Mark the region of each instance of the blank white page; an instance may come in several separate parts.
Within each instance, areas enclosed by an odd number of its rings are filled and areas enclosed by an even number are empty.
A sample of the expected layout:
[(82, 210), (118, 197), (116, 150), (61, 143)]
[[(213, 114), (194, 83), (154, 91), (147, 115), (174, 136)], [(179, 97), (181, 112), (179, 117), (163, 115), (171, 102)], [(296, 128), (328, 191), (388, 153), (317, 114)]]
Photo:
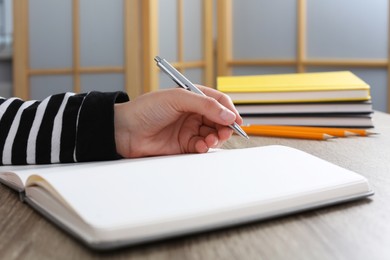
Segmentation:
[[(349, 196), (370, 191), (368, 185), (364, 177), (296, 149), (282, 146), (266, 146), (253, 148), (215, 151), (204, 154), (193, 154), (124, 160), (113, 162), (84, 164), (80, 165), (66, 166), (67, 170), (50, 173), (46, 172), (39, 175), (47, 180), (80, 215), (87, 222), (98, 228), (112, 230), (185, 219), (232, 210), (254, 204), (264, 204), (264, 210), (282, 210), (291, 206), (291, 200), (286, 205), (274, 202), (296, 198), (297, 203), (310, 203), (333, 199), (343, 196)], [(353, 186), (352, 190), (344, 187)]]

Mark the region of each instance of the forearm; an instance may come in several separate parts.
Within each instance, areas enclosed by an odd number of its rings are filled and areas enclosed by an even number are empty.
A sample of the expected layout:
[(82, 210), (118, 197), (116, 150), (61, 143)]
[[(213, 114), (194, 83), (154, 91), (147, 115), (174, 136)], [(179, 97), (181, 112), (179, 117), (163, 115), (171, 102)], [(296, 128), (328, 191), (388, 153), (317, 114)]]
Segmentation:
[(121, 92), (109, 93), (92, 92), (85, 94), (76, 94), (70, 93), (54, 95), (49, 97), (42, 101), (23, 101), (19, 99), (0, 99), (0, 164), (35, 164), (100, 160), (107, 160), (119, 158), (116, 152), (114, 129), (114, 112), (113, 107), (115, 102), (124, 102), (128, 100), (127, 95)]

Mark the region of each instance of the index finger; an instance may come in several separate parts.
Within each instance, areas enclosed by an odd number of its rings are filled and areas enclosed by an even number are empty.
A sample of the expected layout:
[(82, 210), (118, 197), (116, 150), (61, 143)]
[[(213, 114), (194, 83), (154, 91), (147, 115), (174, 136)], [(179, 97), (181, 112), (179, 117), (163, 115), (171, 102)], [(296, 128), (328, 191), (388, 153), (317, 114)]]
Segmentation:
[(207, 87), (200, 85), (196, 85), (204, 94), (215, 99), (216, 100), (225, 107), (232, 111), (232, 112), (236, 114), (236, 121), (240, 126), (243, 122), (243, 121), (239, 113), (235, 107), (230, 97), (227, 95), (219, 91), (209, 87)]

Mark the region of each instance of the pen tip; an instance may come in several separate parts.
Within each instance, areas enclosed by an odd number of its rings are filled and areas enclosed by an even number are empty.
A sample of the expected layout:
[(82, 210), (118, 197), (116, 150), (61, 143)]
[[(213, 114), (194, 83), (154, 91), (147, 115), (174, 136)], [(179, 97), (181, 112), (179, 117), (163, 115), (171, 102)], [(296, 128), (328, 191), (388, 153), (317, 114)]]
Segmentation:
[(157, 62), (160, 62), (162, 60), (159, 56), (155, 56), (154, 60)]

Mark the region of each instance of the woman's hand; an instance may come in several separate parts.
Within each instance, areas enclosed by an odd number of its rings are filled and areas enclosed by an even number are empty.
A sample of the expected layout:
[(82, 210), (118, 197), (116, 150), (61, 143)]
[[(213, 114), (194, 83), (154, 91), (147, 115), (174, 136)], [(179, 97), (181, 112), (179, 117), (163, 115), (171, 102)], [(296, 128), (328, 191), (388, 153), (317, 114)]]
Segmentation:
[(211, 148), (219, 147), (232, 136), (232, 130), (227, 126), (235, 122), (242, 125), (242, 119), (239, 115), (229, 97), (219, 91), (206, 87), (198, 86), (207, 96), (203, 96), (180, 88), (159, 91), (146, 94), (126, 103), (115, 104), (115, 136), (117, 151), (124, 158), (187, 153), (205, 153)]

